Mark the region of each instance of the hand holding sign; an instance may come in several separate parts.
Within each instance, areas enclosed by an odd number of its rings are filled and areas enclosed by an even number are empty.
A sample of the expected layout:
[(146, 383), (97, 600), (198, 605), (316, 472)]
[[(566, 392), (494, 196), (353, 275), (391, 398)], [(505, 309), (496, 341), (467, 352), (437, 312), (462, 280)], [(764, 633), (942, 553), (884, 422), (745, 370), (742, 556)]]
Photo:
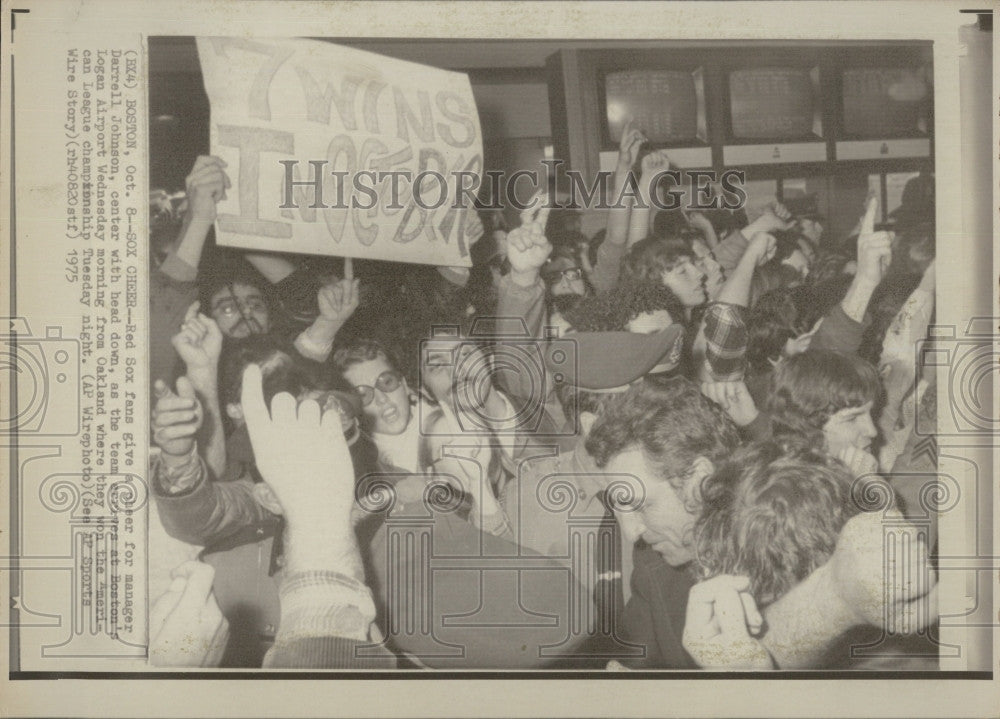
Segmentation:
[(185, 182), (188, 201), (188, 212), (192, 221), (199, 221), (210, 224), (216, 220), (216, 204), (227, 197), (226, 190), (231, 187), (231, 183), (224, 170), (227, 166), (225, 162), (218, 157), (202, 155), (198, 157), (192, 169)]
[[(483, 166), (481, 129), (469, 76), (329, 43), (303, 39), (197, 38), (199, 60), (211, 111), (210, 141), (214, 158), (204, 158), (191, 177), (191, 190), (206, 200), (198, 205), (215, 220), (218, 244), (250, 250), (343, 256), (449, 266), (470, 267), (468, 245), (481, 234), (473, 204)], [(231, 192), (221, 170), (226, 164), (235, 169)], [(212, 200), (220, 200), (217, 219)]]

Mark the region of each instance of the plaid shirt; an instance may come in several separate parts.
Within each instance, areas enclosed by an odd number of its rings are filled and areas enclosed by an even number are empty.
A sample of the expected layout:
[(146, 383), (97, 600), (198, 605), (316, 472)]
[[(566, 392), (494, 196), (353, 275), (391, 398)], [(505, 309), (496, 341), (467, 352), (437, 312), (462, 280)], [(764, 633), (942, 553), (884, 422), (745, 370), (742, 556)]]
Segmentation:
[(704, 334), (706, 342), (706, 356), (710, 373), (715, 381), (738, 381), (744, 379), (744, 359), (748, 342), (748, 332), (745, 320), (745, 308), (737, 305), (716, 302), (709, 306), (704, 317)]

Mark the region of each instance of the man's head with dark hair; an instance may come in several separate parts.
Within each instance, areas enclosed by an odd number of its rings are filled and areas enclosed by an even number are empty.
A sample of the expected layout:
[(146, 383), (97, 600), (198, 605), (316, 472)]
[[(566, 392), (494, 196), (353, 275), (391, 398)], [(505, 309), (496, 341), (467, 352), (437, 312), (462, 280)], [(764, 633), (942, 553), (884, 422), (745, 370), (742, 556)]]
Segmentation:
[(706, 273), (695, 265), (693, 250), (681, 240), (663, 240), (652, 237), (648, 237), (634, 244), (624, 259), (622, 282), (650, 281), (659, 282), (669, 288), (688, 310), (707, 302), (707, 294), (705, 286)]
[(801, 285), (803, 277), (799, 270), (783, 262), (772, 260), (756, 268), (751, 284), (750, 306), (754, 307), (762, 295), (774, 290), (793, 287)]
[(844, 466), (821, 451), (799, 442), (768, 441), (740, 449), (711, 477), (702, 484), (702, 511), (694, 529), (698, 568), (703, 580), (722, 574), (749, 576), (751, 593), (760, 606), (774, 602), (827, 561), (834, 551), (840, 531), (849, 518), (860, 511), (851, 496), (852, 476)]
[(748, 341), (746, 355), (746, 359), (751, 371), (759, 373), (770, 371), (771, 366), (780, 360), (789, 340), (806, 332), (809, 328), (802, 325), (791, 290), (787, 288), (779, 288), (766, 293), (757, 302), (747, 315)]
[(241, 338), (270, 332), (272, 322), (270, 302), (266, 283), (254, 269), (242, 262), (238, 262), (227, 268), (220, 268), (203, 276), (199, 281), (199, 291), (202, 311), (214, 319), (225, 336), (232, 338)]
[(812, 285), (817, 286), (837, 281), (842, 281), (846, 276), (848, 285), (854, 273), (849, 272), (851, 264), (856, 264), (850, 255), (845, 252), (824, 252), (819, 255), (814, 263), (808, 280)]
[(682, 232), (690, 227), (687, 219), (682, 210), (678, 209), (671, 210), (661, 210), (656, 213), (653, 223), (653, 236), (659, 239), (671, 239), (678, 238)]
[(776, 250), (773, 261), (792, 267), (799, 273), (803, 280), (810, 274), (812, 267), (816, 260), (816, 252), (808, 237), (795, 229), (789, 230), (777, 230), (772, 233), (776, 240)]
[(877, 434), (871, 415), (872, 409), (881, 396), (881, 383), (874, 367), (856, 356), (825, 350), (810, 350), (780, 362), (772, 373), (766, 408), (774, 423), (776, 434), (797, 436), (824, 446), (830, 454), (835, 455), (849, 447), (868, 451)]
[(585, 442), (586, 449), (597, 465), (603, 468), (613, 483), (616, 475), (637, 482), (632, 511), (619, 512), (619, 518), (627, 532), (640, 536), (671, 565), (679, 566), (693, 560), (693, 527), (700, 505), (700, 485), (739, 444), (736, 427), (720, 408), (705, 397), (695, 384), (683, 377), (665, 381), (643, 380), (632, 385), (626, 393), (605, 408), (593, 422)]
[(647, 333), (661, 329), (675, 322), (684, 323), (684, 306), (671, 290), (658, 281), (643, 280), (621, 284), (609, 291), (583, 299), (571, 309), (562, 314), (574, 330), (583, 332), (628, 331)]

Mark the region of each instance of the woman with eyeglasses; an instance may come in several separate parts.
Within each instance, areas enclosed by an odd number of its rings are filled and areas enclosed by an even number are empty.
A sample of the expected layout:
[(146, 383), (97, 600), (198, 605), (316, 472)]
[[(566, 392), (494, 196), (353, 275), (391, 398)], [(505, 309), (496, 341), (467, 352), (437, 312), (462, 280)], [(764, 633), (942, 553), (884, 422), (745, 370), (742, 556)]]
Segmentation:
[(355, 389), (361, 401), (366, 428), (379, 450), (379, 457), (383, 464), (409, 472), (419, 472), (421, 468), (418, 457), (419, 423), (411, 421), (415, 413), (417, 399), (387, 349), (375, 341), (364, 339), (357, 339), (334, 351), (333, 361), (345, 378)]

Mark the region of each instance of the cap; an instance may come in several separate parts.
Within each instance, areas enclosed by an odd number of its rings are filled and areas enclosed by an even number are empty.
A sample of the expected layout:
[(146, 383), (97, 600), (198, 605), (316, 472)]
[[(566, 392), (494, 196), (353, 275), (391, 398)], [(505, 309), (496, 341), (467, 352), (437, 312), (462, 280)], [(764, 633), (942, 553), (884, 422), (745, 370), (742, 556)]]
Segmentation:
[(574, 342), (576, 353), (576, 366), (567, 366), (563, 356), (553, 357), (558, 352), (550, 352), (546, 359), (549, 370), (555, 375), (562, 374), (563, 380), (556, 376), (556, 381), (565, 381), (581, 389), (592, 391), (624, 391), (629, 385), (652, 371), (663, 372), (674, 368), (680, 363), (683, 347), (684, 329), (682, 324), (673, 324), (657, 333), (645, 334), (622, 331), (571, 333), (564, 338)]

